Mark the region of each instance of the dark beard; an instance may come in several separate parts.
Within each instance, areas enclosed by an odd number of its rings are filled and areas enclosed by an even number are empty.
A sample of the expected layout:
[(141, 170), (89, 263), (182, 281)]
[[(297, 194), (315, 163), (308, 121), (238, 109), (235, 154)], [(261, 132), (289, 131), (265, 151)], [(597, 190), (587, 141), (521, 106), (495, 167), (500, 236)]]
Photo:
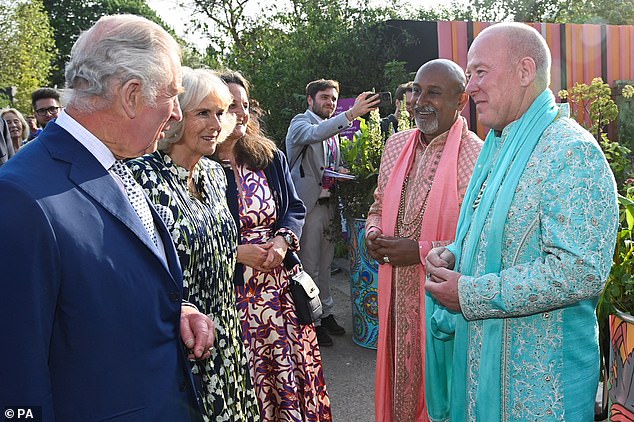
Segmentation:
[(329, 115), (325, 115), (324, 111), (323, 113), (323, 108), (320, 108), (319, 111), (312, 110), (316, 115), (325, 120), (326, 120), (331, 117), (334, 112), (334, 110), (332, 114)]

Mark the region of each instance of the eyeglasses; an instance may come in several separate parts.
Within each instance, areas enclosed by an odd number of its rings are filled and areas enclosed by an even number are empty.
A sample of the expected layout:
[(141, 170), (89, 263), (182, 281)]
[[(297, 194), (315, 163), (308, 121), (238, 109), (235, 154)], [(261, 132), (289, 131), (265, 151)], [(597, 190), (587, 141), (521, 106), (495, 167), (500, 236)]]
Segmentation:
[(52, 106), (47, 108), (42, 108), (35, 110), (35, 113), (40, 116), (43, 117), (49, 114), (54, 116), (57, 115), (61, 107), (56, 106)]

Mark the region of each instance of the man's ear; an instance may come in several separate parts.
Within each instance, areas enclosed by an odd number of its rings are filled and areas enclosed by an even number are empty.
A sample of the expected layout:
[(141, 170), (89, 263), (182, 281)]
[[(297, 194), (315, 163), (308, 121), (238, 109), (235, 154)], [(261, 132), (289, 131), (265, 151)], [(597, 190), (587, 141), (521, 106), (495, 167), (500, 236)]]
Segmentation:
[(139, 109), (144, 103), (141, 87), (141, 82), (137, 79), (131, 79), (123, 84), (119, 92), (120, 99), (123, 111), (130, 119), (134, 119), (139, 112)]
[(534, 59), (530, 57), (524, 57), (518, 62), (517, 69), (519, 80), (520, 86), (525, 87), (529, 86), (535, 80), (536, 74), (536, 65)]
[(309, 95), (305, 98), (307, 98), (308, 108), (312, 110), (313, 102), (313, 98)]
[(468, 102), (469, 98), (468, 94), (466, 92), (463, 92), (460, 94), (457, 110), (460, 114), (465, 107)]

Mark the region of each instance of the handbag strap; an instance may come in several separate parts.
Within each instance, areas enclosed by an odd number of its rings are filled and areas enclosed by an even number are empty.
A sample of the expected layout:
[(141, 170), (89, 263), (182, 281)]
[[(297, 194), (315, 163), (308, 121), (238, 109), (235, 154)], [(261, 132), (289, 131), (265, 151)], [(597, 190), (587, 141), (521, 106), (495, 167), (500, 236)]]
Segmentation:
[(303, 268), (301, 262), (298, 256), (295, 252), (289, 251), (287, 251), (286, 255), (283, 261), (284, 266), (287, 270), (291, 270), (298, 265), (299, 265), (301, 271)]
[(294, 159), (289, 168), (289, 172), (290, 171), (294, 168), (295, 164), (299, 161), (303, 161), (303, 158), (309, 145), (310, 144), (305, 144), (307, 145), (304, 145), (299, 155)]

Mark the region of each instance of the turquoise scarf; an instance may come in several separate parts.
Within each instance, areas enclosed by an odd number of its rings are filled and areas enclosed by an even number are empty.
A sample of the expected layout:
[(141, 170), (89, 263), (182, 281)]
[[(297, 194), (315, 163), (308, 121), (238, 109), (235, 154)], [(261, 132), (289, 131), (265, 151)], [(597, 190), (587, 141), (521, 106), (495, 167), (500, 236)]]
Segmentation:
[[(480, 276), (484, 274), (473, 274), (473, 266), (478, 248), (480, 236), (489, 215), (491, 222), (487, 237), (485, 274), (501, 272), (503, 231), (518, 182), (535, 147), (545, 130), (558, 116), (558, 108), (551, 91), (546, 89), (536, 99), (524, 115), (509, 128), (506, 139), (500, 148), (501, 139), (495, 136), (494, 131), (490, 131), (477, 162), (462, 205), (458, 223), (456, 240), (449, 248), (456, 257), (456, 268), (461, 274)], [(487, 356), (481, 362), (478, 382), (476, 417), (478, 421), (501, 421), (501, 375), (503, 319), (488, 319), (483, 322), (482, 356)], [(451, 409), (451, 422), (466, 421), (466, 393), (465, 389), (467, 372), (468, 328), (467, 321), (459, 315), (456, 322)], [(474, 210), (473, 205), (480, 195), (479, 204)], [(471, 232), (467, 243), (464, 237)], [(496, 154), (499, 158), (492, 164)]]

